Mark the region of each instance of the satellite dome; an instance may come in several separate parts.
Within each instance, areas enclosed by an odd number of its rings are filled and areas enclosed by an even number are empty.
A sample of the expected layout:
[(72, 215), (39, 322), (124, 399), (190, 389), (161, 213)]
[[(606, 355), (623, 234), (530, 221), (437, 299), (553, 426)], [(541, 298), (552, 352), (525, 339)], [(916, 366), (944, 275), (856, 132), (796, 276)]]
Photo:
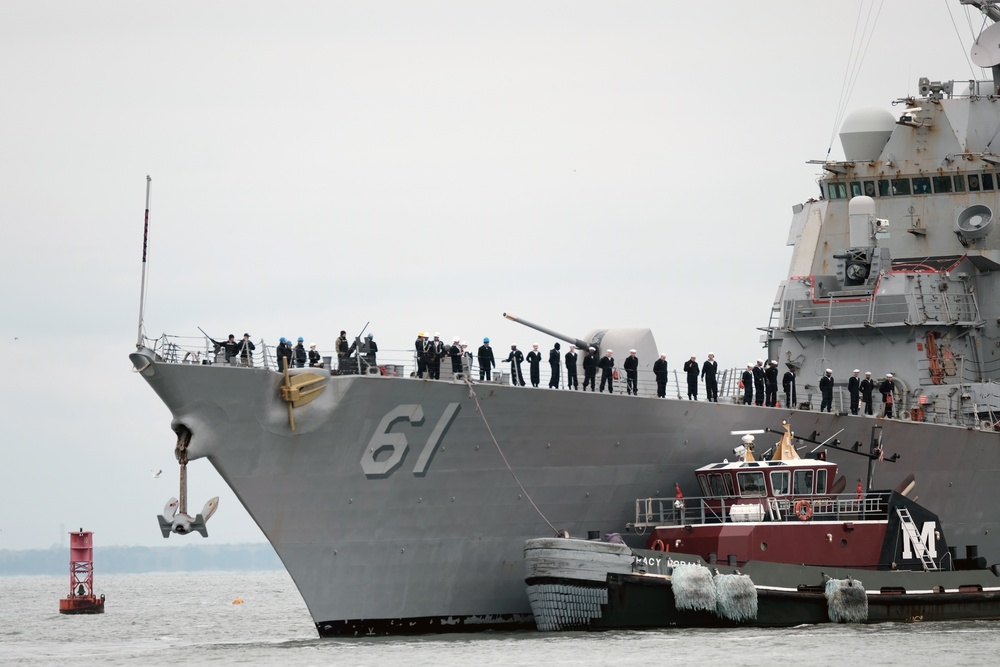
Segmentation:
[(855, 111), (848, 115), (843, 124), (839, 135), (845, 155), (847, 161), (871, 161), (878, 158), (889, 139), (895, 126), (896, 122), (892, 114), (882, 108), (868, 108)]

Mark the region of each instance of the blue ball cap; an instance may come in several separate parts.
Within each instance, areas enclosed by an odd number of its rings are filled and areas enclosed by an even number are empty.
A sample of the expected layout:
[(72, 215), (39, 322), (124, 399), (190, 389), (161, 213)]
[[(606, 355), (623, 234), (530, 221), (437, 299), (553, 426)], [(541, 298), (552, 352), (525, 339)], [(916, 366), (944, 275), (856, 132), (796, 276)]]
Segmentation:
[(302, 337), (298, 337), (298, 342), (303, 342), (304, 340), (304, 338)]
[(368, 333), (366, 337), (369, 338), (373, 338), (373, 334), (372, 333)]
[(279, 341), (280, 342), (284, 342), (287, 340), (283, 337), (281, 337)]
[(490, 341), (491, 340), (487, 337), (486, 336), (483, 340), (484, 343), (489, 343)]

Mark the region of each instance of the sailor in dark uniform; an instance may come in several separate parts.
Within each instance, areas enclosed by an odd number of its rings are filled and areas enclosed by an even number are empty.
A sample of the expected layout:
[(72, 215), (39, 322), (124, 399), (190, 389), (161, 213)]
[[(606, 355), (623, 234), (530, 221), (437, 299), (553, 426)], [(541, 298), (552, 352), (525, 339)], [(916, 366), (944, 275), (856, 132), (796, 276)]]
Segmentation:
[(752, 369), (755, 367), (751, 364), (748, 364), (746, 370), (742, 373), (741, 382), (744, 391), (743, 402), (744, 405), (751, 405), (753, 401), (754, 373), (753, 375)]
[(888, 373), (878, 389), (882, 395), (882, 399), (884, 406), (884, 416), (887, 418), (893, 418), (893, 393), (894, 385), (892, 373)]
[(307, 359), (307, 355), (304, 344), (304, 338), (299, 336), (297, 343), (294, 348), (295, 363), (296, 367), (301, 368), (305, 366)]
[(754, 398), (755, 405), (762, 406), (764, 405), (764, 391), (765, 387), (763, 361), (758, 358), (756, 366), (753, 366), (752, 370), (753, 376)]
[(772, 359), (764, 371), (765, 377), (765, 405), (769, 407), (776, 407), (777, 403), (778, 373), (778, 362)]
[(320, 353), (316, 349), (316, 343), (313, 343), (310, 345), (310, 349), (308, 353), (309, 367), (319, 368), (323, 367)]
[(253, 351), (255, 350), (255, 346), (250, 339), (250, 335), (245, 333), (239, 346), (240, 352), (240, 365), (246, 367), (253, 367)]
[(529, 364), (530, 375), (530, 379), (532, 386), (537, 388), (540, 382), (540, 364), (542, 357), (537, 344), (533, 344), (533, 350), (526, 355), (525, 357)]
[(833, 389), (834, 381), (832, 374), (832, 369), (827, 368), (823, 377), (819, 379), (819, 386), (821, 394), (821, 402), (820, 411), (824, 411), (831, 412), (832, 408)]
[(864, 415), (873, 415), (873, 392), (875, 388), (875, 384), (871, 377), (871, 371), (865, 373), (865, 376), (859, 384), (861, 399), (865, 406), (864, 411)]
[(425, 350), (427, 339), (426, 332), (419, 332), (415, 344), (415, 352), (417, 360), (417, 377), (422, 378), (427, 371), (426, 355)]
[(492, 369), (495, 368), (495, 359), (493, 351), (489, 344), (490, 340), (487, 336), (483, 340), (483, 344), (478, 350), (478, 358), (480, 373), (480, 381), (488, 380), (492, 380)]
[(659, 358), (653, 365), (653, 370), (657, 386), (657, 396), (661, 398), (665, 398), (667, 379), (668, 381), (668, 366), (665, 354), (661, 354)]
[(691, 356), (689, 360), (684, 363), (683, 369), (687, 375), (687, 398), (690, 400), (697, 400), (698, 380), (700, 369), (695, 356)]
[(368, 333), (362, 342), (358, 352), (363, 355), (370, 366), (377, 366), (377, 357), (378, 347), (376, 342), (374, 341), (372, 333)]
[(511, 363), (511, 384), (514, 386), (525, 386), (521, 366), (525, 356), (517, 349), (516, 345), (512, 345), (510, 354), (505, 361)]
[(222, 346), (225, 351), (225, 361), (228, 363), (237, 356), (240, 345), (235, 339), (234, 334), (229, 334), (227, 341)]
[(575, 346), (571, 345), (565, 356), (565, 363), (567, 370), (567, 389), (578, 390), (579, 387), (577, 371), (577, 365), (578, 355), (575, 350)]
[(596, 390), (596, 380), (597, 360), (596, 349), (591, 346), (588, 354), (584, 359), (582, 363), (585, 377), (584, 382), (583, 389), (585, 392), (589, 383), (592, 392)]
[(859, 376), (861, 370), (857, 369), (854, 369), (852, 377), (848, 381), (848, 386), (850, 405), (850, 411), (852, 415), (857, 415), (859, 410), (860, 394), (860, 386), (861, 380)]
[(342, 372), (346, 370), (349, 357), (350, 357), (350, 348), (346, 336), (346, 331), (342, 330), (335, 344), (338, 360), (338, 369)]
[(453, 338), (453, 342), (448, 351), (448, 356), (450, 357), (452, 365), (452, 374), (458, 374), (462, 373), (462, 350), (460, 344), (460, 337), (457, 336)]
[(603, 393), (606, 381), (608, 388), (608, 392), (613, 395), (613, 374), (615, 363), (612, 349), (606, 350), (606, 356), (601, 358), (598, 364), (601, 370), (601, 376), (600, 391)]
[(560, 343), (556, 342), (549, 354), (550, 376), (548, 387), (558, 389), (559, 385), (560, 366), (561, 360), (560, 347)]
[(291, 368), (292, 360), (292, 351), (291, 346), (287, 343), (285, 338), (281, 337), (278, 345), (276, 349), (276, 353), (279, 372), (283, 372), (287, 368)]
[(638, 375), (638, 361), (636, 349), (631, 349), (628, 356), (623, 363), (623, 367), (626, 372), (626, 379), (627, 395), (638, 395), (637, 383)]
[(433, 339), (429, 341), (425, 346), (425, 353), (429, 377), (435, 380), (440, 379), (440, 368), (441, 360), (445, 355), (445, 349), (444, 344), (440, 339), (440, 333), (435, 332)]
[(790, 368), (784, 375), (782, 380), (782, 384), (786, 399), (786, 407), (793, 409), (795, 408), (797, 402), (795, 381), (796, 379), (794, 368)]
[(717, 363), (714, 358), (714, 354), (710, 353), (707, 359), (702, 365), (701, 378), (704, 382), (706, 387), (706, 397), (709, 402), (718, 402), (718, 392), (716, 374), (717, 376)]

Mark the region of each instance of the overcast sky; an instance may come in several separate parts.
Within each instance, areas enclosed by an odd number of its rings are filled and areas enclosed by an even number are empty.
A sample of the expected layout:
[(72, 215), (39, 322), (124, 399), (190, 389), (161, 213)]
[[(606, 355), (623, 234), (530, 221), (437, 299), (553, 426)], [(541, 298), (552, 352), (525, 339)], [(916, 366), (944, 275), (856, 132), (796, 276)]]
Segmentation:
[[(65, 541), (65, 530), (94, 529), (97, 544), (182, 545), (201, 537), (161, 539), (154, 517), (178, 488), (169, 413), (127, 361), (137, 333), (145, 176), (153, 176), (145, 333), (197, 336), (199, 326), (218, 338), (250, 331), (255, 340), (301, 335), (328, 351), (341, 328), (358, 333), (367, 322), (384, 352), (407, 349), (421, 328), (477, 342), (489, 335), (497, 349), (554, 341), (501, 318), (507, 311), (574, 336), (605, 327), (649, 327), (674, 370), (689, 356), (714, 352), (724, 369), (764, 356), (758, 339), (791, 256), (786, 244), (792, 205), (817, 194), (815, 164), (831, 146), (857, 22), (869, 20), (868, 4), (842, 1), (675, 2), (551, 1), (484, 2), (92, 2), (35, 0), (0, 4), (0, 278), (0, 357), (3, 361), (0, 548), (42, 548)], [(916, 91), (916, 80), (987, 78), (968, 64), (967, 53), (982, 19), (953, 2), (886, 0), (847, 108), (882, 106)], [(261, 541), (262, 535), (206, 460), (190, 465), (190, 510), (217, 494), (222, 504), (208, 528), (217, 542)]]

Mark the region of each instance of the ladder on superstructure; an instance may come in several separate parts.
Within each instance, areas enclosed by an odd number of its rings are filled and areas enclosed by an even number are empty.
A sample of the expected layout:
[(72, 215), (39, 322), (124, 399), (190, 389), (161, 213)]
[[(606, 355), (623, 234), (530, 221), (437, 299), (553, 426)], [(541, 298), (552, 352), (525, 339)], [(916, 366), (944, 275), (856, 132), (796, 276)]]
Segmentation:
[(910, 541), (910, 543), (923, 565), (924, 571), (935, 571), (939, 569), (932, 557), (928, 554), (927, 546), (922, 542), (919, 532), (907, 507), (896, 507), (896, 512), (900, 520), (902, 529), (906, 534)]

